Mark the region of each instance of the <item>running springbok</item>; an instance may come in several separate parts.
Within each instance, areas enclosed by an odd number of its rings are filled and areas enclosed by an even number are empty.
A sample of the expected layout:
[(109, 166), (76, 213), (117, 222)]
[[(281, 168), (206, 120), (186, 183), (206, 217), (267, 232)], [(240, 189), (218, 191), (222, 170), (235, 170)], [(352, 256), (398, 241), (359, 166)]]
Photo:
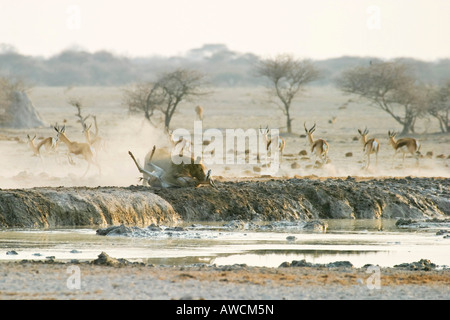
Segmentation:
[(43, 145), (44, 147), (47, 152), (51, 152), (56, 150), (57, 146), (58, 138), (48, 137), (44, 139), (36, 145), (34, 142), (36, 135), (32, 138), (27, 134), (28, 142), (28, 144), (32, 150), (35, 156), (41, 157), (41, 149)]
[(57, 133), (57, 139), (65, 143), (68, 149), (69, 153), (76, 155), (80, 155), (88, 162), (88, 166), (85, 172), (82, 177), (86, 175), (89, 169), (91, 164), (95, 165), (98, 169), (101, 175), (101, 168), (99, 164), (94, 160), (94, 151), (91, 146), (87, 143), (71, 142), (67, 137), (65, 133), (65, 124), (61, 129), (56, 126), (54, 128)]
[(280, 153), (280, 159), (282, 159), (283, 149), (284, 151), (285, 145), (285, 140), (280, 136), (269, 137), (269, 128), (267, 125), (264, 129), (260, 126), (259, 130), (262, 135), (264, 136), (266, 144), (266, 149), (269, 155), (272, 144), (272, 143), (277, 145), (277, 148)]
[(398, 133), (394, 132), (388, 131), (389, 141), (394, 150), (393, 161), (398, 152), (402, 152), (403, 154), (403, 164), (404, 162), (406, 153), (410, 153), (412, 156), (416, 158), (417, 163), (418, 165), (420, 152), (419, 153), (420, 148), (420, 144), (419, 144), (418, 140), (417, 140), (413, 138), (402, 138), (396, 141), (395, 138), (397, 134)]
[(367, 158), (367, 162), (365, 168), (367, 170), (370, 164), (370, 155), (374, 153), (376, 157), (376, 165), (378, 165), (378, 154), (380, 146), (380, 145), (379, 141), (375, 138), (370, 138), (372, 139), (367, 140), (367, 136), (369, 132), (367, 128), (367, 126), (362, 132), (359, 128), (358, 131), (361, 137), (361, 141), (363, 145), (363, 151), (365, 155)]
[(197, 115), (198, 120), (203, 121), (203, 111), (204, 111), (202, 106), (198, 105), (197, 107), (196, 105), (195, 111)]
[(175, 149), (175, 148), (180, 151), (179, 152), (180, 155), (184, 153), (184, 149), (185, 150), (189, 153), (191, 153), (191, 141), (188, 140), (180, 136), (178, 140), (175, 140), (175, 138), (173, 134), (173, 131), (166, 128), (166, 133), (167, 133), (171, 144), (173, 149)]
[(181, 164), (175, 164), (172, 160), (169, 153), (162, 149), (157, 160), (153, 162), (153, 158), (156, 148), (154, 145), (151, 154), (146, 156), (144, 168), (137, 161), (131, 151), (128, 152), (138, 169), (143, 175), (143, 180), (151, 186), (156, 187), (170, 188), (171, 187), (186, 187), (190, 186), (197, 187), (204, 184), (208, 184), (214, 187), (216, 187), (211, 176), (211, 169), (205, 174), (205, 166), (201, 163), (195, 163), (193, 158), (187, 159), (191, 161), (186, 164), (184, 160)]
[(306, 126), (306, 123), (304, 123), (304, 128), (308, 138), (309, 143), (311, 147), (311, 153), (313, 153), (314, 155), (314, 151), (315, 149), (315, 155), (316, 159), (318, 157), (322, 160), (322, 164), (326, 164), (327, 160), (327, 155), (329, 150), (329, 146), (327, 142), (325, 140), (321, 139), (314, 140), (313, 136), (313, 132), (314, 132), (316, 127), (316, 123), (308, 130)]
[[(90, 130), (92, 126), (92, 124), (88, 125), (90, 126), (84, 125), (83, 132), (87, 142), (90, 146), (94, 148), (96, 154), (103, 149), (104, 145), (104, 142), (102, 138), (96, 133), (92, 136)], [(98, 129), (96, 124), (96, 132), (98, 132)]]

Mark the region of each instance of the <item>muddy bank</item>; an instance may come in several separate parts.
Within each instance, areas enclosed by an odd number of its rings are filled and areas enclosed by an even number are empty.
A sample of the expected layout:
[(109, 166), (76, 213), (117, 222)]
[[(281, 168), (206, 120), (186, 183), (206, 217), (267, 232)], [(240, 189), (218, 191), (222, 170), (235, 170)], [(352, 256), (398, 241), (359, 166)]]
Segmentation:
[(409, 178), (359, 179), (349, 178), (343, 179), (318, 179), (314, 178), (272, 179), (244, 181), (217, 181), (217, 189), (209, 187), (160, 189), (141, 186), (115, 187), (40, 188), (0, 190), (0, 227), (43, 227), (101, 225), (114, 225), (119, 224), (145, 226), (152, 224), (171, 224), (181, 221), (228, 221), (233, 220), (256, 221), (266, 221), (326, 219), (349, 218), (354, 219), (400, 218), (417, 219), (442, 218), (450, 216), (449, 178)]
[(450, 180), (443, 178), (409, 178), (357, 179), (349, 177), (345, 179), (317, 179), (313, 178), (273, 179), (262, 181), (245, 181), (233, 182), (229, 181), (218, 183), (219, 189), (208, 188), (186, 189), (154, 189), (155, 193), (171, 203), (175, 210), (184, 220), (288, 220), (331, 219), (347, 218), (358, 219), (389, 218), (411, 218), (418, 219), (450, 215), (450, 207), (449, 190)]
[(102, 187), (94, 188), (79, 187), (75, 188), (41, 188), (0, 190), (0, 227), (34, 227), (41, 228), (67, 226), (89, 226), (122, 224), (133, 225), (146, 225), (154, 223), (174, 224), (178, 222), (180, 218), (169, 203), (160, 197), (144, 189), (139, 190), (122, 188), (106, 188)]

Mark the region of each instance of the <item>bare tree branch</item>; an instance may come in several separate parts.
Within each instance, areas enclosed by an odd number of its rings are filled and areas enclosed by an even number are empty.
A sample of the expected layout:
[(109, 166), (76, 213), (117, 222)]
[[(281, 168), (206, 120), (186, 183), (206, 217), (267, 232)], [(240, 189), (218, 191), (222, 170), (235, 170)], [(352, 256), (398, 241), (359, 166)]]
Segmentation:
[(267, 79), (269, 82), (269, 86), (273, 93), (282, 103), (282, 109), (287, 121), (287, 130), (290, 134), (292, 131), (292, 119), (290, 115), (290, 108), (293, 100), (299, 92), (303, 89), (306, 84), (319, 78), (319, 70), (308, 60), (298, 60), (289, 55), (280, 55), (273, 59), (268, 59), (260, 61), (256, 68), (256, 74)]
[(129, 107), (130, 111), (144, 111), (145, 117), (150, 121), (155, 112), (158, 111), (164, 115), (164, 126), (169, 129), (170, 122), (178, 106), (182, 101), (189, 100), (202, 95), (209, 94), (203, 89), (206, 84), (204, 74), (194, 70), (182, 69), (178, 69), (172, 72), (167, 72), (160, 75), (155, 83), (139, 83), (133, 88), (125, 91), (125, 102)]
[[(370, 101), (373, 106), (377, 107), (391, 115), (399, 124), (403, 125), (402, 135), (410, 132), (414, 132), (414, 125), (417, 118), (422, 112), (420, 107), (421, 95), (419, 86), (409, 67), (399, 62), (382, 62), (365, 66), (358, 66), (344, 71), (341, 76), (337, 81), (337, 85), (344, 93), (353, 94)], [(399, 107), (404, 112), (398, 111)]]

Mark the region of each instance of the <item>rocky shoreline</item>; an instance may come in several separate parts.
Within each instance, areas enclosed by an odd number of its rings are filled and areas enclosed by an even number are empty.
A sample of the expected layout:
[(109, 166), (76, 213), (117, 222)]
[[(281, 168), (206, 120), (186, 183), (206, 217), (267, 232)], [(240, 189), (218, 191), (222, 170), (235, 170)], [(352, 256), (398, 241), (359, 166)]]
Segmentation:
[(26, 189), (0, 189), (0, 227), (8, 228), (15, 227), (48, 228), (66, 226), (104, 226), (121, 224), (140, 226), (147, 226), (153, 223), (175, 225), (181, 221), (229, 221), (233, 220), (254, 221), (308, 221), (318, 219), (369, 219), (390, 218), (419, 219), (444, 218), (450, 216), (450, 178), (357, 178), (349, 177), (345, 179), (305, 177), (289, 179), (258, 179), (239, 181), (217, 181), (217, 188), (206, 187), (161, 189), (142, 186), (118, 187), (61, 187), (57, 188), (45, 187)]

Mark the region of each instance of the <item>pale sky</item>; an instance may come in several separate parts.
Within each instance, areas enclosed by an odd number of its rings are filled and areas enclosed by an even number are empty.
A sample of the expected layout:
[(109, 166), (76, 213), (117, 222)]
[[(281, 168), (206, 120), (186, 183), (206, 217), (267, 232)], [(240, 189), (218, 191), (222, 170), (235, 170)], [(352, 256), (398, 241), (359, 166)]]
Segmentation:
[(231, 50), (243, 53), (249, 52), (262, 56), (270, 56), (282, 53), (289, 53), (302, 58), (321, 59), (345, 55), (390, 58), (403, 56), (426, 60), (450, 58), (450, 0), (237, 0), (52, 0), (0, 0), (0, 43), (12, 45), (22, 54), (50, 56), (70, 47), (79, 46), (88, 51), (108, 50), (118, 54), (130, 56), (177, 55), (207, 43), (226, 44)]

